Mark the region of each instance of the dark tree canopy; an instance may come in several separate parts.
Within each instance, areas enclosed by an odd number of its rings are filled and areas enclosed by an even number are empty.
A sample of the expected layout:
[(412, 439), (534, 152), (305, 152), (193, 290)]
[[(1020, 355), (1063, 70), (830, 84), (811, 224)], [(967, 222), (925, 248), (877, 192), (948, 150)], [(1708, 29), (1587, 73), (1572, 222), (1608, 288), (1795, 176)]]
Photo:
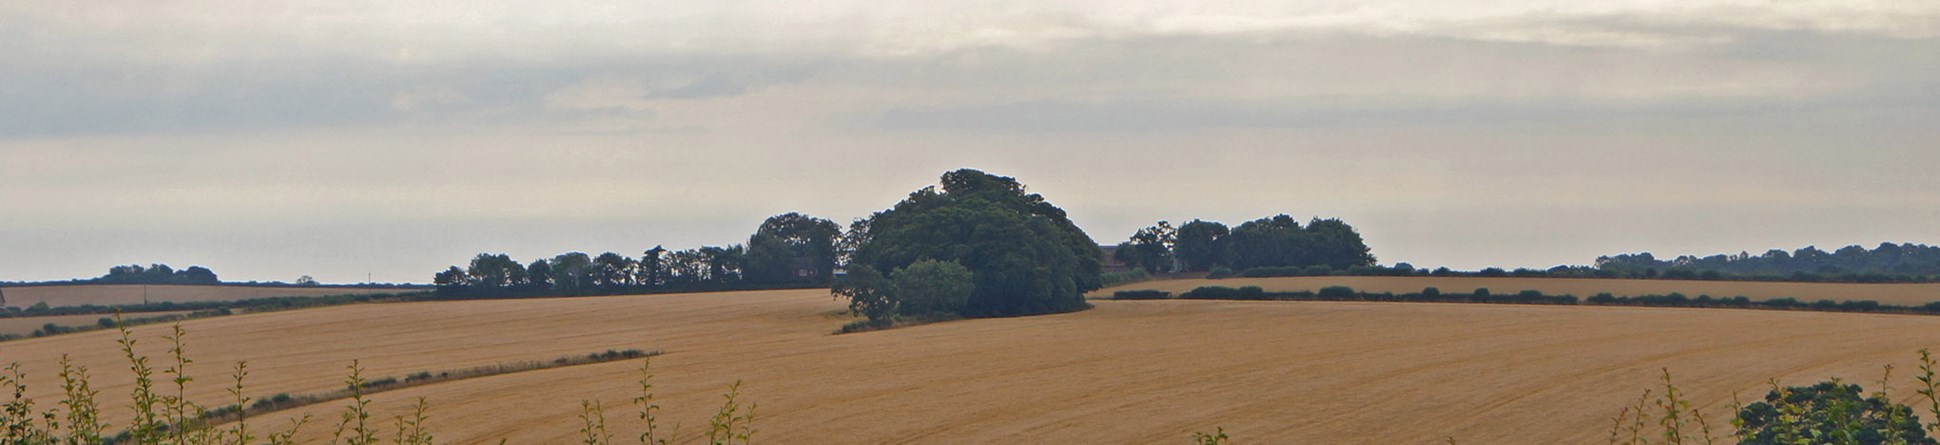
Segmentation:
[(1126, 242), (1119, 244), (1113, 258), (1131, 267), (1144, 269), (1149, 273), (1158, 273), (1171, 270), (1174, 256), (1175, 232), (1169, 222), (1161, 220), (1155, 225), (1138, 230)]
[(1206, 271), (1215, 266), (1222, 265), (1227, 255), (1224, 239), (1230, 234), (1230, 229), (1224, 224), (1195, 219), (1178, 227), (1174, 236), (1174, 254), (1183, 264), (1186, 270), (1195, 271)]
[[(778, 283), (795, 281), (824, 282), (834, 275), (838, 254), (838, 246), (842, 233), (841, 226), (829, 220), (792, 212), (771, 217), (764, 221), (750, 239), (746, 249), (746, 264), (748, 279), (762, 283)], [(808, 276), (799, 275), (798, 263), (812, 268), (813, 274)]]
[(199, 266), (192, 266), (178, 271), (165, 264), (153, 264), (147, 267), (136, 265), (113, 266), (107, 274), (91, 281), (99, 283), (111, 284), (221, 284), (216, 274), (209, 269)]
[(1702, 257), (1687, 255), (1669, 259), (1659, 259), (1649, 252), (1600, 257), (1596, 259), (1596, 270), (1607, 276), (1691, 278), (1750, 277), (1784, 277), (1808, 281), (1815, 276), (1856, 276), (1865, 281), (1884, 281), (1888, 277), (1912, 277), (1940, 275), (1940, 247), (1917, 244), (1898, 244), (1887, 242), (1869, 250), (1857, 245), (1847, 246), (1830, 253), (1812, 246), (1790, 251), (1773, 249), (1759, 255), (1742, 252), (1735, 254), (1719, 254)]
[(1156, 273), (1160, 267), (1169, 267), (1175, 257), (1185, 270), (1205, 271), (1217, 268), (1240, 270), (1267, 268), (1298, 270), (1313, 269), (1322, 274), (1335, 270), (1349, 270), (1375, 266), (1375, 258), (1358, 232), (1342, 220), (1314, 218), (1304, 227), (1291, 216), (1282, 214), (1246, 222), (1230, 229), (1221, 223), (1196, 219), (1174, 229), (1164, 221), (1139, 231), (1117, 249), (1116, 258), (1134, 267), (1141, 267)]
[(953, 262), (971, 271), (975, 286), (962, 312), (969, 316), (996, 316), (1038, 314), (1085, 309), (1082, 293), (1099, 287), (1100, 258), (1097, 244), (1069, 220), (1065, 212), (1045, 200), (1041, 195), (1027, 193), (1024, 186), (1013, 178), (991, 175), (977, 170), (963, 169), (944, 174), (941, 188), (927, 187), (911, 193), (907, 199), (855, 226), (866, 228), (866, 233), (850, 237), (856, 246), (852, 264), (878, 271), (896, 271), (922, 260)]

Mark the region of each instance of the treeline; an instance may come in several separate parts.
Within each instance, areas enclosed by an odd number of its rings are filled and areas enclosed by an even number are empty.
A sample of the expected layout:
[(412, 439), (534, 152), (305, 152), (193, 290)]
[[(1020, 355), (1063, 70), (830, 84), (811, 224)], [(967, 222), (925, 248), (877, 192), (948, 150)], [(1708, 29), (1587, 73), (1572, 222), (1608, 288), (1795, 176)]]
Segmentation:
[(423, 286), (414, 284), (374, 283), (342, 284), (323, 285), (308, 276), (301, 277), (294, 283), (275, 281), (224, 282), (210, 269), (197, 265), (178, 270), (166, 264), (154, 263), (147, 266), (136, 264), (113, 266), (105, 275), (95, 278), (37, 282), (0, 282), (0, 287), (17, 286), (45, 286), (113, 284), (172, 285), (239, 285), (269, 287), (333, 287), (356, 288), (393, 288)]
[[(1940, 247), (1912, 244), (1885, 243), (1871, 251), (1852, 245), (1830, 254), (1809, 246), (1790, 253), (1776, 249), (1758, 257), (1744, 254), (1703, 257), (1683, 256), (1668, 261), (1658, 260), (1650, 253), (1644, 253), (1599, 257), (1595, 266), (1562, 265), (1546, 269), (1519, 268), (1507, 269), (1492, 267), (1471, 271), (1453, 270), (1446, 267), (1431, 269), (1419, 268), (1404, 262), (1389, 266), (1359, 264), (1341, 268), (1328, 265), (1298, 265), (1233, 268), (1213, 266), (1208, 278), (1249, 277), (1355, 276), (1515, 277), (1534, 278), (1613, 278), (1736, 281), (1878, 283), (1907, 283), (1940, 282)], [(1141, 233), (1155, 232), (1155, 228), (1146, 228)], [(1172, 252), (1186, 251), (1181, 247), (1173, 247)], [(1124, 254), (1125, 245), (1121, 245), (1119, 254)], [(1187, 256), (1179, 254), (1181, 262)]]
[(1446, 293), (1432, 286), (1415, 293), (1365, 292), (1342, 286), (1328, 286), (1315, 291), (1269, 292), (1258, 286), (1231, 287), (1221, 286), (1202, 286), (1174, 297), (1170, 292), (1151, 290), (1127, 290), (1114, 293), (1114, 300), (1152, 300), (1175, 299), (1226, 300), (1330, 301), (1425, 302), (1517, 304), (1578, 305), (1757, 309), (1940, 315), (1940, 301), (1918, 306), (1887, 305), (1871, 300), (1824, 300), (1809, 301), (1786, 297), (1755, 301), (1745, 296), (1719, 297), (1704, 295), (1693, 297), (1680, 293), (1622, 296), (1600, 293), (1584, 299), (1571, 295), (1550, 295), (1534, 290), (1524, 290), (1514, 293), (1496, 293), (1487, 288), (1479, 288), (1465, 293), (1453, 292)]
[(1609, 276), (1633, 278), (1712, 279), (1872, 282), (1924, 282), (1940, 280), (1940, 247), (1917, 244), (1898, 244), (1886, 242), (1870, 250), (1858, 245), (1846, 246), (1830, 253), (1811, 246), (1788, 252), (1776, 248), (1755, 256), (1743, 251), (1734, 255), (1720, 254), (1703, 257), (1687, 255), (1661, 261), (1649, 252), (1598, 257), (1594, 267), (1596, 273)]
[(1234, 271), (1261, 268), (1283, 268), (1341, 270), (1357, 267), (1373, 267), (1377, 262), (1360, 235), (1353, 227), (1338, 219), (1313, 218), (1304, 227), (1292, 217), (1282, 214), (1246, 222), (1231, 228), (1221, 223), (1196, 219), (1174, 228), (1166, 221), (1138, 230), (1125, 242), (1119, 244), (1113, 253), (1114, 259), (1151, 273), (1175, 271), (1211, 272), (1230, 276)]
[(524, 297), (717, 290), (732, 290), (826, 285), (834, 277), (842, 228), (832, 221), (791, 212), (766, 219), (745, 245), (707, 246), (673, 252), (656, 245), (637, 258), (609, 251), (595, 256), (580, 252), (570, 252), (522, 263), (505, 254), (480, 253), (465, 267), (452, 266), (432, 277), (439, 295), (446, 298)]
[(137, 264), (111, 267), (107, 274), (93, 280), (96, 283), (105, 284), (221, 284), (216, 274), (209, 269), (199, 266), (192, 266), (178, 271), (165, 264), (156, 263), (146, 267)]

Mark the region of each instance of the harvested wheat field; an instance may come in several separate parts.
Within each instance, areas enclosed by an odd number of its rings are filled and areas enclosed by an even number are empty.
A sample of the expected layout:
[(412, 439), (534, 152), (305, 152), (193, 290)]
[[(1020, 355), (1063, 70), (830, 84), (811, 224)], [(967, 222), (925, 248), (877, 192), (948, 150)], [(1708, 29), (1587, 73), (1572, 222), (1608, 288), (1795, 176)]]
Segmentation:
[(1414, 293), (1429, 287), (1436, 287), (1445, 293), (1467, 293), (1481, 287), (1498, 294), (1511, 294), (1525, 290), (1537, 290), (1550, 295), (1568, 294), (1584, 297), (1606, 292), (1616, 296), (1661, 295), (1677, 292), (1693, 297), (1708, 295), (1719, 298), (1743, 296), (1760, 301), (1773, 298), (1790, 297), (1810, 302), (1823, 299), (1842, 300), (1873, 300), (1884, 304), (1917, 306), (1940, 300), (1940, 283), (1882, 284), (1659, 280), (1560, 278), (1421, 277), (1388, 277), (1345, 276), (1341, 277), (1289, 277), (1170, 280), (1133, 283), (1095, 292), (1094, 296), (1109, 296), (1112, 291), (1147, 289), (1168, 291), (1177, 295), (1201, 286), (1259, 286), (1268, 291), (1315, 291), (1326, 286), (1345, 286), (1368, 292)]
[[(1670, 367), (1682, 387), (1717, 419), (1735, 390), (1756, 398), (1769, 378), (1796, 385), (1839, 375), (1855, 381), (1876, 380), (1883, 364), (1902, 370), (1898, 389), (1909, 389), (1917, 348), (1940, 345), (1940, 317), (1744, 310), (1340, 302), (1098, 301), (1094, 310), (1061, 315), (961, 321), (857, 334), (829, 335), (846, 319), (831, 315), (842, 306), (818, 289), (707, 294), (357, 305), (187, 321), (197, 400), (220, 405), (230, 361), (250, 359), (251, 394), (322, 391), (338, 384), (350, 359), (361, 359), (370, 378), (625, 348), (664, 349), (653, 362), (664, 423), (680, 423), (683, 443), (695, 443), (729, 383), (744, 379), (743, 398), (758, 403), (757, 441), (793, 444), (912, 443), (1182, 443), (1192, 431), (1222, 426), (1241, 443), (1444, 443), (1445, 436), (1480, 445), (1600, 442), (1614, 413), (1658, 382), (1660, 367)], [(637, 359), (440, 383), (376, 394), (377, 419), (389, 419), (418, 396), (430, 400), (430, 426), (442, 442), (527, 444), (576, 442), (581, 399), (601, 399), (622, 443), (639, 432), (629, 400), (636, 396)], [(130, 377), (108, 331), (0, 343), (0, 360), (24, 363), (37, 401), (57, 401), (54, 362), (63, 352), (92, 367), (114, 416), (124, 416)], [(304, 408), (317, 417), (302, 436), (311, 444), (327, 441), (339, 403)], [(163, 366), (163, 326), (141, 326), (141, 348)], [(253, 430), (287, 422), (295, 411), (256, 419)]]
[(407, 288), (377, 289), (355, 288), (222, 285), (53, 285), (10, 287), (2, 288), (7, 306), (26, 307), (43, 301), (51, 306), (104, 305), (122, 305), (152, 302), (232, 301), (259, 298), (297, 296), (320, 296), (407, 292), (421, 290)]

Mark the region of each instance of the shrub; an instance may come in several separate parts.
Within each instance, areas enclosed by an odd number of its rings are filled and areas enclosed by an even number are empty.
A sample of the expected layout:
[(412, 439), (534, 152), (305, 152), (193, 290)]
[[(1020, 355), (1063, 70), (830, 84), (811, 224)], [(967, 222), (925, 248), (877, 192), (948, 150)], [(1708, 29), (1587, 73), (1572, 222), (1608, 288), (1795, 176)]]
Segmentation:
[(1893, 443), (1934, 445), (1935, 441), (1927, 436), (1908, 406), (1891, 402), (1882, 394), (1876, 393), (1870, 397), (1863, 396), (1860, 385), (1842, 383), (1836, 379), (1805, 387), (1774, 388), (1763, 400), (1744, 407), (1737, 414), (1741, 444), (1753, 445), (1796, 443), (1812, 437), (1814, 443), (1843, 443), (1876, 444)]
[(1330, 298), (1344, 298), (1356, 295), (1355, 289), (1345, 286), (1328, 286), (1320, 289), (1317, 294), (1319, 297)]
[(972, 273), (957, 262), (922, 260), (896, 271), (891, 278), (893, 294), (900, 303), (898, 310), (902, 315), (921, 316), (933, 314), (955, 314), (964, 310), (974, 288)]
[(1265, 299), (1266, 295), (1264, 289), (1258, 286), (1245, 286), (1238, 289), (1236, 297), (1240, 299), (1256, 300), (1261, 299)]
[(1171, 293), (1157, 290), (1128, 290), (1124, 291), (1118, 291), (1114, 293), (1112, 299), (1117, 300), (1150, 300), (1167, 299), (1171, 298)]
[(1441, 295), (1441, 291), (1436, 287), (1426, 287), (1421, 291), (1421, 295), (1429, 297), (1437, 297)]
[(1126, 284), (1151, 280), (1153, 276), (1143, 269), (1133, 269), (1123, 272), (1106, 273), (1100, 275), (1100, 282), (1103, 287), (1113, 287)]
[(1223, 266), (1217, 266), (1210, 269), (1208, 276), (1208, 278), (1213, 279), (1227, 278), (1233, 276), (1234, 272), (1230, 268)]
[(1181, 298), (1192, 299), (1231, 299), (1238, 295), (1238, 290), (1234, 288), (1222, 286), (1201, 286), (1181, 295)]
[(1605, 292), (1606, 293), (1598, 293), (1588, 298), (1587, 301), (1593, 304), (1612, 304), (1617, 302), (1617, 298), (1613, 294)]
[(1516, 295), (1519, 297), (1525, 299), (1539, 299), (1545, 297), (1545, 294), (1537, 290), (1523, 290)]
[(1302, 270), (1302, 274), (1308, 276), (1327, 276), (1332, 274), (1333, 269), (1324, 265), (1311, 265), (1313, 266), (1308, 266)]
[(1491, 296), (1491, 293), (1489, 289), (1485, 287), (1486, 288), (1478, 288), (1474, 290), (1472, 294), (1477, 297), (1483, 297), (1485, 298)]

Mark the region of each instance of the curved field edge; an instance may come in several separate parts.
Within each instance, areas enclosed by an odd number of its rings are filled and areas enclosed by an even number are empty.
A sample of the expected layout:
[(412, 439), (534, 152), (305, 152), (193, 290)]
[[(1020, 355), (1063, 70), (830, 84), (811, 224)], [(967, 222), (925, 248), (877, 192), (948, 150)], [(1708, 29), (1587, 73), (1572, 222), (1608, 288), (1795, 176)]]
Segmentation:
[(1481, 287), (1498, 294), (1512, 294), (1525, 290), (1536, 290), (1548, 295), (1571, 295), (1586, 297), (1600, 293), (1610, 293), (1617, 296), (1665, 295), (1675, 292), (1694, 297), (1706, 294), (1718, 299), (1745, 295), (1755, 301), (1789, 297), (1804, 301), (1831, 300), (1871, 300), (1890, 305), (1917, 306), (1940, 300), (1940, 283), (1897, 283), (1889, 284), (1658, 280), (1577, 278), (1483, 277), (1424, 277), (1333, 276), (1327, 277), (1288, 277), (1162, 280), (1132, 283), (1092, 292), (1091, 297), (1107, 297), (1118, 290), (1162, 290), (1178, 295), (1201, 286), (1259, 286), (1269, 292), (1316, 291), (1327, 286), (1345, 286), (1364, 292), (1401, 294), (1419, 292), (1430, 286), (1447, 293), (1467, 293)]
[[(1798, 385), (1837, 375), (1855, 381), (1877, 379), (1882, 364), (1911, 370), (1916, 349), (1940, 343), (1940, 319), (1910, 316), (1608, 307), (1562, 307), (1324, 302), (1101, 301), (1090, 311), (1059, 315), (966, 321), (839, 336), (826, 334), (843, 321), (822, 315), (841, 306), (821, 290), (718, 294), (360, 305), (185, 322), (204, 381), (219, 381), (225, 362), (244, 356), (252, 362), (252, 392), (263, 394), (335, 385), (351, 358), (362, 358), (372, 376), (650, 343), (671, 353), (655, 359), (656, 389), (667, 423), (683, 423), (683, 440), (692, 441), (728, 384), (743, 379), (742, 395), (761, 406), (760, 434), (765, 440), (812, 444), (869, 442), (972, 443), (1006, 442), (1167, 443), (1216, 425), (1250, 441), (1336, 443), (1434, 443), (1451, 434), (1466, 443), (1577, 443), (1601, 440), (1615, 411), (1658, 384), (1658, 368), (1669, 367), (1695, 403), (1716, 414), (1737, 390), (1755, 398), (1770, 378)], [(558, 443), (575, 441), (580, 399), (602, 399), (619, 438), (638, 432), (627, 416), (638, 363), (626, 361), (443, 383), (374, 395), (378, 419), (401, 414), (417, 396), (430, 399), (433, 432), (453, 443)], [(44, 388), (59, 352), (80, 351), (98, 375), (105, 397), (127, 394), (125, 365), (117, 372), (110, 337), (91, 333), (6, 344), (0, 353), (29, 367)], [(328, 420), (336, 407), (325, 404), (252, 420), (268, 428), (304, 411)], [(221, 400), (220, 385), (211, 384), (190, 395)], [(312, 425), (302, 439), (319, 442), (329, 430)], [(151, 339), (166, 327), (143, 326), (137, 335)], [(144, 340), (143, 349), (161, 353), (161, 343)]]

